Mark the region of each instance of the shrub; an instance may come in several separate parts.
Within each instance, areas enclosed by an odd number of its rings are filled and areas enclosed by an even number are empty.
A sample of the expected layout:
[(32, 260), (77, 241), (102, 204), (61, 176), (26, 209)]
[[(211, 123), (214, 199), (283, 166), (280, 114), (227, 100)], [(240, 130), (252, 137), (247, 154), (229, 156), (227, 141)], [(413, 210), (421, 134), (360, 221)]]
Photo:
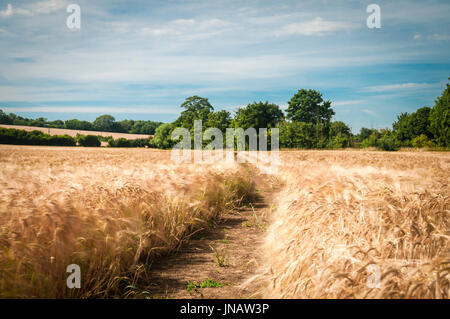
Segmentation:
[(327, 145), (328, 148), (336, 149), (337, 148), (345, 148), (349, 146), (349, 140), (348, 136), (338, 133), (339, 134), (335, 136), (331, 139), (330, 140)]
[(56, 135), (54, 136), (50, 136), (44, 137), (44, 139), (47, 143), (44, 145), (61, 146), (76, 146), (76, 142), (74, 138), (68, 135)]
[(422, 134), (413, 139), (411, 142), (412, 146), (415, 148), (434, 147), (434, 144), (430, 141), (426, 135)]
[(155, 146), (158, 148), (165, 149), (169, 149), (175, 145), (175, 140), (174, 142), (171, 138), (172, 131), (176, 128), (173, 124), (168, 123), (160, 125), (155, 132), (153, 141)]
[(92, 135), (77, 135), (77, 141), (80, 146), (89, 147), (99, 147), (101, 144), (101, 142), (98, 136)]
[(363, 148), (372, 147), (376, 147), (377, 145), (378, 138), (378, 134), (375, 132), (373, 132), (370, 136), (362, 141), (361, 146)]
[(398, 150), (400, 146), (398, 141), (397, 141), (393, 135), (384, 135), (378, 140), (377, 145), (378, 148), (385, 151), (396, 151)]
[(74, 138), (70, 136), (66, 135), (59, 135), (53, 136), (42, 132), (37, 130), (28, 132), (23, 130), (0, 128), (0, 143), (3, 144), (30, 145), (38, 145), (61, 146), (75, 146), (76, 142)]
[(108, 146), (111, 147), (151, 147), (153, 146), (150, 142), (151, 139), (145, 139), (147, 138), (141, 139), (137, 139), (131, 140), (124, 138), (119, 138), (115, 140), (111, 137), (108, 141)]

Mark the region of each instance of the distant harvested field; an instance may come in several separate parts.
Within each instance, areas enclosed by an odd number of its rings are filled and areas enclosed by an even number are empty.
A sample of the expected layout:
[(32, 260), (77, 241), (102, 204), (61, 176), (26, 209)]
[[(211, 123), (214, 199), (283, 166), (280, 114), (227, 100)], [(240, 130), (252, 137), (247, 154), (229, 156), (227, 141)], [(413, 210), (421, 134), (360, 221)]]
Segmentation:
[(109, 135), (115, 139), (120, 138), (125, 138), (130, 140), (133, 139), (139, 139), (152, 137), (152, 135), (138, 134), (119, 133), (113, 132), (91, 131), (53, 128), (38, 127), (28, 126), (12, 125), (0, 124), (0, 127), (29, 131), (33, 131), (36, 130), (41, 131), (50, 135), (62, 135), (66, 134), (73, 137), (78, 134), (83, 135), (95, 135), (108, 137)]

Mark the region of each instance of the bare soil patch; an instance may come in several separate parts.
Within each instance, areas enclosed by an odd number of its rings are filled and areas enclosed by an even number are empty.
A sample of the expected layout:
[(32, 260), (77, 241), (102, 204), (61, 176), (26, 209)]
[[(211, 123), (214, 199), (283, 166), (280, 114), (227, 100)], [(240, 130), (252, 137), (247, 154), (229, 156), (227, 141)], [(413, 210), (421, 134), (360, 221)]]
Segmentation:
[[(151, 282), (149, 289), (155, 298), (218, 298), (222, 299), (241, 298), (254, 298), (258, 297), (250, 286), (243, 289), (240, 285), (248, 278), (255, 274), (257, 269), (261, 262), (261, 253), (259, 249), (267, 226), (267, 217), (274, 208), (271, 203), (274, 193), (278, 191), (277, 183), (272, 183), (267, 177), (255, 174), (254, 178), (258, 189), (259, 200), (248, 207), (239, 211), (231, 212), (223, 215), (213, 229), (196, 234), (191, 240), (181, 247), (177, 253), (160, 260), (152, 266), (150, 277)], [(188, 284), (199, 284), (209, 279), (223, 286), (220, 287), (200, 288), (193, 288), (188, 292)]]

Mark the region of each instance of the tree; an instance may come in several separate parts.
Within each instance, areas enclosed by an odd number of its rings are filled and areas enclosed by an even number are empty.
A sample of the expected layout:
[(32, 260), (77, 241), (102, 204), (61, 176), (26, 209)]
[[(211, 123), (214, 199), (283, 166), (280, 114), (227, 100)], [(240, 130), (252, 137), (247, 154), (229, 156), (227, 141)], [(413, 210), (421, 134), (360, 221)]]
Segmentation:
[(100, 131), (113, 132), (117, 131), (117, 125), (113, 116), (109, 115), (102, 115), (98, 117), (97, 117), (93, 123), (93, 128), (96, 130)]
[(345, 148), (350, 146), (350, 137), (351, 133), (350, 128), (343, 122), (341, 121), (331, 122), (329, 129), (329, 140), (327, 146), (329, 148)]
[(412, 146), (415, 148), (431, 147), (435, 146), (433, 144), (428, 138), (425, 134), (421, 134), (413, 139), (411, 142)]
[(76, 119), (70, 119), (72, 120), (67, 120), (65, 121), (64, 126), (66, 129), (83, 130), (93, 130), (92, 124), (90, 122), (86, 121), (80, 121)]
[(168, 149), (174, 146), (176, 142), (171, 139), (171, 135), (173, 130), (176, 129), (174, 125), (170, 123), (166, 123), (161, 125), (156, 129), (153, 140), (154, 145), (158, 148), (164, 149)]
[(431, 110), (431, 108), (427, 107), (424, 107), (420, 108), (415, 112), (411, 114), (409, 122), (411, 128), (412, 138), (422, 135), (422, 134), (430, 138), (432, 138), (433, 134), (429, 131), (430, 121), (429, 117)]
[(373, 147), (376, 147), (378, 142), (379, 136), (379, 132), (375, 130), (373, 130), (373, 132), (366, 138), (362, 140), (361, 148)]
[(351, 132), (350, 133), (350, 129), (344, 122), (340, 121), (335, 121), (330, 124), (330, 128), (329, 131), (330, 137), (336, 136), (339, 134), (350, 136)]
[(397, 139), (402, 142), (404, 142), (408, 141), (412, 139), (412, 134), (410, 120), (410, 115), (406, 112), (404, 112), (397, 116), (397, 121), (393, 123), (392, 127)]
[(296, 122), (282, 122), (279, 127), (280, 148), (313, 148), (316, 143), (314, 139), (315, 130), (314, 125), (310, 123)]
[(377, 147), (382, 150), (387, 151), (396, 151), (400, 148), (400, 144), (396, 138), (392, 131), (386, 129), (382, 132), (382, 136), (381, 137), (377, 142)]
[(231, 113), (225, 110), (220, 110), (222, 111), (212, 112), (208, 114), (208, 119), (206, 125), (207, 128), (217, 128), (223, 132), (225, 132), (226, 128), (230, 127), (231, 121)]
[(3, 112), (4, 111), (0, 109), (0, 124), (12, 124), (12, 120), (7, 114)]
[(147, 134), (151, 135), (155, 133), (156, 128), (162, 124), (164, 124), (160, 122), (146, 121), (139, 120), (141, 121), (134, 121), (134, 123), (130, 131), (130, 133), (139, 134)]
[(124, 120), (117, 122), (117, 123), (124, 132), (130, 132), (131, 129), (134, 124), (134, 120)]
[(324, 101), (321, 93), (315, 90), (310, 90), (300, 89), (291, 99), (288, 103), (287, 114), (287, 118), (293, 121), (317, 124), (320, 123), (328, 123), (335, 113), (331, 107), (331, 101)]
[(371, 129), (363, 127), (360, 130), (359, 137), (360, 141), (362, 141), (366, 139), (372, 134), (377, 131), (375, 129)]
[(446, 88), (440, 97), (436, 99), (434, 107), (431, 109), (429, 118), (430, 120), (429, 130), (433, 135), (436, 142), (438, 146), (445, 147), (450, 147), (450, 85), (447, 83)]
[(245, 108), (239, 108), (236, 113), (233, 123), (235, 128), (243, 128), (244, 130), (248, 128), (255, 128), (258, 133), (258, 128), (267, 128), (269, 129), (277, 126), (279, 122), (283, 119), (283, 113), (277, 104), (271, 104), (266, 101), (265, 103), (261, 102), (255, 102), (246, 106)]
[(416, 137), (422, 135), (422, 134), (426, 136), (431, 138), (433, 136), (429, 130), (430, 122), (429, 116), (431, 109), (428, 107), (422, 107), (415, 112), (411, 114), (406, 113), (402, 113), (397, 117), (397, 121), (393, 123), (393, 131), (397, 140), (403, 143), (403, 145), (410, 145), (410, 141)]
[(174, 123), (175, 127), (183, 127), (192, 130), (194, 124), (194, 120), (202, 120), (203, 124), (207, 122), (209, 113), (211, 113), (214, 109), (207, 99), (202, 97), (197, 96), (193, 96), (188, 98), (182, 103), (180, 107), (185, 109)]
[(87, 147), (99, 147), (101, 144), (101, 142), (98, 136), (92, 135), (77, 135), (77, 141), (79, 145)]
[(60, 128), (64, 128), (64, 122), (61, 120), (54, 120), (56, 121), (52, 121), (48, 123), (50, 127)]

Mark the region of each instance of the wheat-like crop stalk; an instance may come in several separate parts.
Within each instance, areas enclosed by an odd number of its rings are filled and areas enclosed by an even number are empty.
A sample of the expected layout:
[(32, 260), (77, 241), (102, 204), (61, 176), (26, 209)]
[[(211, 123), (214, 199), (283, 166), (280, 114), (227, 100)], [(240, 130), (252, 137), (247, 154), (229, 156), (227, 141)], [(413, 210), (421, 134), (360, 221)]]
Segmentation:
[[(278, 210), (274, 213), (263, 248), (265, 265), (250, 282), (259, 283), (260, 296), (274, 298), (449, 298), (450, 294), (450, 190), (449, 185), (450, 157), (445, 153), (397, 153), (346, 151), (296, 151), (281, 153), (281, 163), (278, 177), (284, 181), (285, 185), (277, 200)], [(379, 285), (370, 284), (371, 280), (378, 280), (374, 266), (379, 268)]]
[[(44, 297), (53, 298), (76, 297), (120, 297), (127, 293), (123, 289), (144, 277), (147, 268), (154, 259), (176, 250), (192, 233), (208, 226), (210, 220), (217, 218), (220, 214), (250, 200), (254, 193), (254, 186), (247, 172), (234, 163), (221, 165), (206, 164), (176, 164), (170, 160), (170, 152), (129, 149), (84, 149), (0, 146), (0, 297)], [(79, 264), (82, 274), (82, 289), (68, 289), (66, 285), (66, 267), (70, 264)]]

